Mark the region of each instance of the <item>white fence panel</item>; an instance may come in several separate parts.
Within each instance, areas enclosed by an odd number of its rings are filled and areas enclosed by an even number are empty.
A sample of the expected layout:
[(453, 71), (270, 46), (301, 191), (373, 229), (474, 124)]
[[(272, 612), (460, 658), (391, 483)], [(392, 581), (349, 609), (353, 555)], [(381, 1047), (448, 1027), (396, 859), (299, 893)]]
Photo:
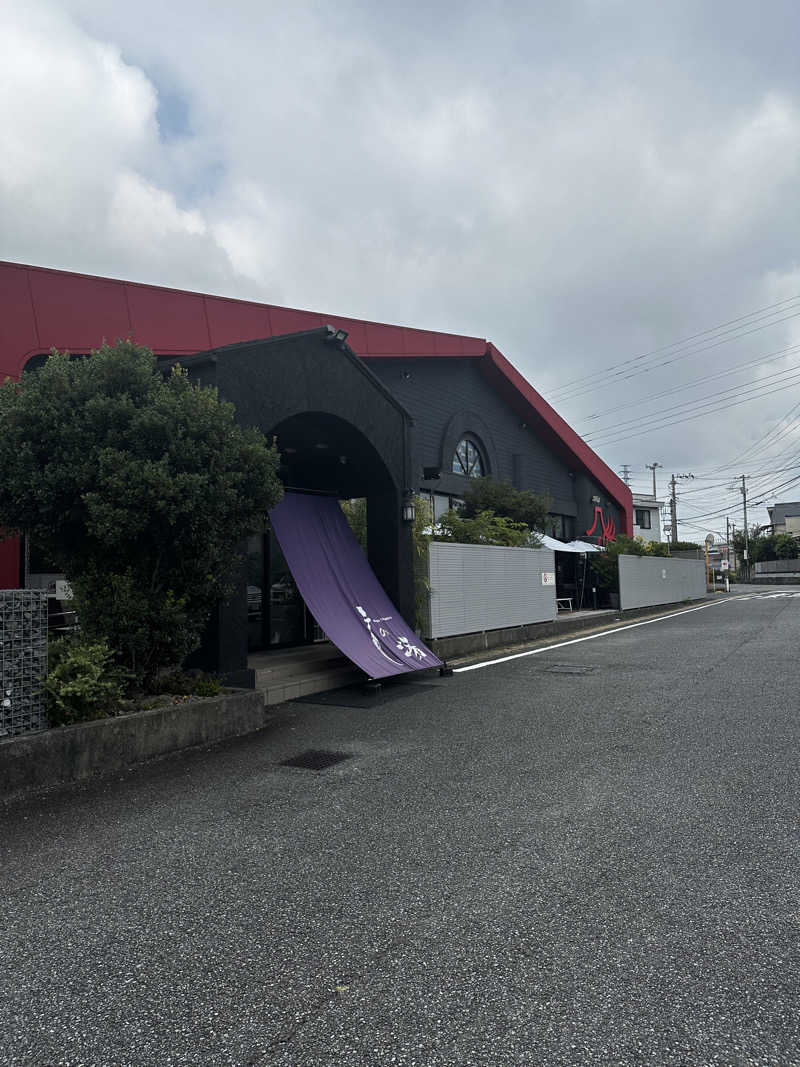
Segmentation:
[(500, 546), (466, 545), (432, 541), (429, 546), (429, 571), (431, 590), (430, 613), (431, 618), (430, 637), (451, 636), (553, 620), (556, 616), (555, 564), (553, 551), (546, 549), (509, 548)]
[(704, 598), (706, 593), (705, 563), (701, 560), (691, 560), (663, 557), (644, 557), (619, 555), (620, 609), (625, 610)]

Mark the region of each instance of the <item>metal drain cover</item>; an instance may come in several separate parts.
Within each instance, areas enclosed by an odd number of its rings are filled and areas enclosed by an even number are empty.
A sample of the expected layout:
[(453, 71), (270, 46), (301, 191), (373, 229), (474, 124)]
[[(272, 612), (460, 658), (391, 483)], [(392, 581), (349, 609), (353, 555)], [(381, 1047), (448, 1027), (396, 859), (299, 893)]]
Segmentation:
[(311, 749), (296, 756), (281, 762), (282, 766), (293, 767), (317, 771), (323, 770), (338, 763), (351, 758), (351, 754), (339, 752)]
[(572, 674), (575, 675), (588, 674), (595, 670), (594, 666), (558, 664), (547, 668), (548, 673)]

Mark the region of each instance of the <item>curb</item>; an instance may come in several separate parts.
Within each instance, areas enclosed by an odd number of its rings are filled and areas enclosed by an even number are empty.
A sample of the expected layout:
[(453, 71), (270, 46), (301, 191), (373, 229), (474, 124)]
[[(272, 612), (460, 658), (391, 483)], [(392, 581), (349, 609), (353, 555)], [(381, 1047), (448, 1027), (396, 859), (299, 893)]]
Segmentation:
[[(682, 601), (667, 605), (659, 605), (657, 609), (645, 608), (619, 612), (612, 620), (604, 624), (595, 625), (595, 620), (589, 619), (575, 620), (572, 624), (567, 620), (563, 623), (556, 624), (558, 628), (537, 639), (479, 650), (448, 659), (448, 666), (454, 668), (477, 662), (490, 662), (510, 654), (559, 644), (563, 638), (575, 633), (584, 632), (588, 634), (620, 629), (634, 621), (654, 619), (675, 614), (676, 609), (690, 608)], [(720, 601), (721, 594), (691, 601), (691, 607)], [(737, 594), (724, 594), (725, 599), (729, 599)]]
[(262, 692), (249, 690), (236, 690), (209, 699), (139, 711), (124, 715), (19, 735), (0, 741), (0, 802), (19, 799), (29, 794), (124, 771), (137, 764), (169, 754), (258, 731), (267, 725)]

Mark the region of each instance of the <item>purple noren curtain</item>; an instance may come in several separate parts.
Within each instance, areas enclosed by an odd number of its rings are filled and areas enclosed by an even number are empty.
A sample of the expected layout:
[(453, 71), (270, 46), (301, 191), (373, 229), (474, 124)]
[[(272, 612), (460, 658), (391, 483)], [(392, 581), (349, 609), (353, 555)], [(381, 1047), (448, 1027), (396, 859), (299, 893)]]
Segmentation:
[(344, 654), (373, 678), (386, 677), (410, 671), (440, 666), (441, 662), (420, 640), (401, 617), (378, 581), (348, 524), (337, 499), (297, 493), (286, 493), (283, 500), (269, 513), (273, 529), (303, 599), (325, 633)]

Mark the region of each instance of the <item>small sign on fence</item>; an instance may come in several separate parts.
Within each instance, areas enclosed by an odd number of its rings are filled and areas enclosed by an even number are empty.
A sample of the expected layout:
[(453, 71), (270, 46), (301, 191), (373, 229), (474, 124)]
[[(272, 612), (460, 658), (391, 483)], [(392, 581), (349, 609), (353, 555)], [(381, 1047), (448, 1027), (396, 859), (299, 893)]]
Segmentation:
[(556, 576), (554, 572), (549, 572), (543, 571), (541, 575), (541, 584), (544, 586), (554, 586), (556, 583)]

